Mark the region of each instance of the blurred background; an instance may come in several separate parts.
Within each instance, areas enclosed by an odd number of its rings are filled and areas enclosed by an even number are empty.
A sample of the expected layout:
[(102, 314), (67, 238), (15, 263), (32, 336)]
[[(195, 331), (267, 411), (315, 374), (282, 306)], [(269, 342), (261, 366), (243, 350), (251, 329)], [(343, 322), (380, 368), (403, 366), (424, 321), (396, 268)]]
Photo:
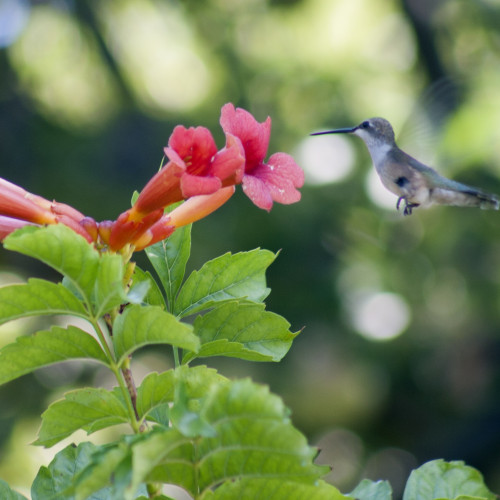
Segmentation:
[[(252, 112), (259, 121), (272, 116), (271, 152), (291, 152), (307, 174), (300, 204), (274, 207), (269, 214), (254, 207), (241, 191), (217, 212), (194, 226), (191, 270), (226, 251), (236, 252), (261, 247), (282, 252), (268, 272), (268, 309), (287, 317), (295, 331), (305, 327), (282, 364), (272, 365), (222, 359), (205, 361), (231, 377), (251, 376), (282, 396), (293, 413), (293, 422), (322, 450), (320, 461), (334, 466), (328, 480), (347, 492), (363, 477), (391, 480), (397, 499), (411, 469), (430, 459), (463, 460), (482, 471), (490, 489), (500, 491), (500, 214), (452, 207), (419, 208), (408, 218), (395, 211), (396, 197), (381, 190), (365, 147), (358, 138), (339, 136), (308, 137), (312, 131), (354, 125), (371, 116), (387, 117), (422, 159), (427, 153), (442, 174), (500, 194), (500, 3), (496, 0), (157, 0), (76, 1), (0, 0), (0, 176), (44, 197), (68, 203), (98, 220), (112, 219), (129, 206), (132, 190), (142, 188), (159, 166), (168, 137), (176, 124), (207, 126), (222, 147), (223, 135), (218, 124), (221, 105), (229, 101)], [(40, 465), (49, 463), (55, 451), (32, 447), (43, 410), (68, 389), (85, 384), (107, 385), (107, 375), (90, 366), (76, 363), (49, 368), (0, 387), (0, 477), (26, 492)], [(5, 284), (36, 276), (58, 278), (32, 261), (0, 249), (0, 283)], [(0, 346), (51, 324), (51, 318), (11, 323), (1, 328)], [(137, 355), (136, 370), (172, 367), (169, 350), (160, 348)], [(138, 255), (139, 266), (149, 267), (143, 255)]]

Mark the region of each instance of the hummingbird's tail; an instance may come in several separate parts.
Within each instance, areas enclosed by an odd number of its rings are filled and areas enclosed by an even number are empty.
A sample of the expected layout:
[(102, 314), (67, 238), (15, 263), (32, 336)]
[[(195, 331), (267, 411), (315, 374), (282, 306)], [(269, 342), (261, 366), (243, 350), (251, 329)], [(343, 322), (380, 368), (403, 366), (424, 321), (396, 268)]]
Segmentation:
[(432, 197), (435, 202), (446, 205), (477, 207), (482, 209), (499, 210), (500, 204), (499, 198), (495, 195), (487, 193), (475, 188), (459, 183), (452, 182), (454, 185), (447, 186), (447, 188), (440, 187), (433, 190)]
[(497, 196), (490, 194), (478, 190), (474, 190), (476, 191), (469, 192), (469, 195), (474, 197), (478, 200), (478, 204), (479, 208), (484, 209), (499, 210), (499, 200)]

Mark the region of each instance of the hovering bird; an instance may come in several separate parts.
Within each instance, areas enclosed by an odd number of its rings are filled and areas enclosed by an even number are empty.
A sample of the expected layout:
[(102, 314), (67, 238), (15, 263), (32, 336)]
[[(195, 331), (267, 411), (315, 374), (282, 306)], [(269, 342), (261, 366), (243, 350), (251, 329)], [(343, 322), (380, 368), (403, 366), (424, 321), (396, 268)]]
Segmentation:
[(482, 209), (499, 209), (499, 198), (495, 195), (486, 193), (476, 188), (443, 177), (433, 169), (420, 162), (400, 149), (396, 144), (394, 132), (390, 123), (385, 118), (371, 118), (352, 128), (344, 128), (314, 133), (310, 135), (318, 135), (338, 133), (350, 133), (362, 138), (368, 149), (377, 172), (384, 186), (390, 191), (398, 196), (396, 210), (404, 202), (404, 215), (411, 215), (414, 208), (421, 206), (428, 206), (434, 204), (478, 207)]

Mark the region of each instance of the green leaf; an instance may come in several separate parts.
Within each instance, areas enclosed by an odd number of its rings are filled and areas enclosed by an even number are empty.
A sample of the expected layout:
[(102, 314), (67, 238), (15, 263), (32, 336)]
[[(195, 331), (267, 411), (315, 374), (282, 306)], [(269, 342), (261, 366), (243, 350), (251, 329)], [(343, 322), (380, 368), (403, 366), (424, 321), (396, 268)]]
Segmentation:
[(6, 482), (0, 479), (0, 498), (3, 500), (27, 500), (26, 497), (12, 490)]
[(9, 235), (4, 241), (5, 248), (30, 256), (45, 263), (68, 278), (85, 297), (91, 298), (99, 266), (99, 253), (81, 236), (62, 224), (57, 224), (45, 227), (27, 226)]
[(101, 317), (105, 314), (121, 304), (126, 302), (127, 298), (125, 294), (123, 281), (124, 279), (124, 265), (121, 255), (107, 254), (100, 256), (96, 279), (91, 299), (94, 309), (95, 317)]
[(202, 316), (197, 317), (194, 324), (194, 332), (200, 338), (202, 345), (197, 353), (186, 353), (183, 359), (183, 364), (196, 357), (226, 356), (255, 361), (280, 361), (290, 349), (293, 340), (299, 332), (293, 333), (289, 331), (290, 324), (282, 317), (276, 314), (265, 311), (265, 305), (246, 302), (241, 303), (233, 301), (219, 306)]
[(72, 486), (74, 479), (78, 472), (86, 466), (90, 460), (90, 457), (97, 447), (90, 443), (83, 443), (76, 447), (73, 443), (56, 454), (54, 458), (48, 467), (41, 467), (32, 485), (31, 492), (32, 500), (56, 500), (75, 499), (71, 496), (65, 492)]
[(367, 479), (363, 479), (354, 490), (347, 495), (349, 497), (358, 500), (392, 500), (392, 489), (390, 483), (387, 481), (372, 481)]
[(82, 317), (87, 317), (87, 313), (81, 302), (69, 291), (61, 284), (55, 284), (45, 280), (32, 278), (25, 284), (17, 284), (5, 286), (0, 288), (0, 324), (16, 319), (29, 316), (42, 315), (49, 315), (70, 314)]
[(496, 497), (486, 486), (480, 472), (461, 461), (446, 462), (441, 459), (428, 462), (412, 472), (408, 480), (403, 496), (403, 500), (428, 500), (447, 499), (454, 500), (461, 497), (470, 497), (490, 500), (494, 500)]
[(314, 484), (320, 476), (328, 472), (330, 468), (317, 466), (312, 463), (318, 451), (309, 447), (305, 438), (289, 421), (288, 411), (279, 397), (270, 394), (267, 387), (257, 385), (248, 380), (213, 385), (205, 399), (201, 400), (200, 417), (216, 431), (216, 437), (199, 437), (191, 442), (174, 428), (159, 433), (133, 447), (133, 463), (140, 463), (140, 472), (134, 467), (134, 480), (137, 484), (144, 480), (178, 484), (194, 495), (198, 488), (201, 493), (226, 481), (241, 478), (270, 478), (307, 484)]
[(174, 370), (169, 370), (160, 374), (153, 372), (146, 376), (137, 390), (137, 395), (136, 404), (138, 413), (141, 418), (145, 417), (154, 409), (174, 401), (176, 381), (182, 380), (188, 398), (193, 399), (199, 399), (206, 395), (212, 384), (223, 383), (228, 381), (214, 369), (203, 366), (198, 366), (190, 368), (182, 366)]
[(202, 496), (200, 500), (232, 500), (240, 498), (253, 498), (261, 500), (346, 500), (349, 498), (340, 493), (335, 487), (323, 481), (318, 481), (317, 484), (302, 484), (290, 481), (284, 481), (279, 479), (257, 478), (247, 478), (235, 481), (228, 481), (214, 491), (208, 490)]
[[(114, 446), (97, 446), (91, 443), (82, 443), (77, 446), (71, 444), (58, 453), (49, 465), (40, 469), (31, 489), (32, 500), (73, 500), (77, 499), (96, 500), (123, 500), (123, 485), (118, 483), (122, 478), (124, 469), (130, 473), (129, 467), (127, 468), (127, 458), (130, 459), (130, 449), (124, 442)], [(145, 485), (141, 485), (137, 493), (137, 497), (146, 494)], [(120, 466), (125, 463), (125, 467)]]
[(233, 254), (227, 253), (204, 264), (199, 271), (194, 271), (185, 282), (179, 293), (174, 311), (177, 316), (183, 317), (211, 307), (218, 302), (243, 298), (256, 302), (261, 302), (266, 298), (270, 291), (266, 286), (265, 271), (276, 257), (271, 251), (256, 249), (252, 251)]
[(186, 265), (190, 255), (191, 247), (191, 225), (187, 225), (176, 230), (170, 237), (147, 248), (145, 251), (150, 261), (158, 275), (165, 291), (170, 310), (174, 310), (175, 299), (184, 278)]
[[(125, 500), (137, 498), (147, 493), (145, 485), (137, 485), (136, 492), (132, 492), (128, 488), (131, 476), (131, 452), (127, 437), (122, 441), (110, 446), (104, 446), (97, 449), (92, 455), (88, 464), (80, 473), (76, 479), (76, 484), (74, 488), (76, 500), (82, 500), (98, 498), (104, 500)], [(129, 440), (141, 439), (141, 436), (137, 437), (133, 436)], [(106, 496), (100, 496), (105, 493)]]
[(74, 326), (68, 326), (68, 328), (54, 327), (48, 331), (40, 331), (31, 336), (22, 336), (17, 338), (15, 343), (9, 344), (0, 349), (0, 383), (2, 384), (42, 367), (71, 359), (92, 359), (108, 365), (108, 361), (98, 342), (89, 334)]
[[(160, 482), (178, 485), (194, 495), (197, 488), (195, 471), (193, 462), (194, 448), (192, 441), (184, 436), (177, 430), (171, 428), (160, 432), (155, 429), (149, 433), (143, 441), (137, 443), (132, 450), (132, 481), (130, 489), (132, 492), (139, 485), (147, 480)], [(161, 475), (153, 471), (157, 465), (160, 469)], [(162, 462), (165, 466), (159, 467)]]
[(199, 347), (199, 338), (192, 333), (192, 327), (181, 322), (175, 317), (158, 306), (145, 306), (131, 305), (120, 315), (116, 318), (113, 328), (113, 342), (120, 365), (126, 356), (143, 346), (153, 344), (169, 344), (184, 349), (196, 351)]
[(136, 266), (134, 272), (132, 286), (129, 295), (133, 294), (136, 288), (141, 287), (145, 291), (138, 300), (129, 300), (133, 303), (142, 303), (160, 306), (165, 310), (165, 302), (162, 294), (156, 282), (150, 273), (141, 269)]
[(199, 436), (210, 437), (215, 437), (216, 433), (213, 427), (194, 409), (188, 398), (188, 391), (183, 380), (176, 380), (174, 403), (169, 412), (170, 418), (173, 426), (185, 436), (194, 438)]
[(87, 388), (72, 391), (65, 394), (65, 398), (54, 403), (42, 414), (42, 424), (37, 440), (34, 444), (50, 447), (80, 429), (84, 430), (89, 434), (106, 427), (128, 422), (128, 415), (126, 407), (114, 392), (103, 389)]

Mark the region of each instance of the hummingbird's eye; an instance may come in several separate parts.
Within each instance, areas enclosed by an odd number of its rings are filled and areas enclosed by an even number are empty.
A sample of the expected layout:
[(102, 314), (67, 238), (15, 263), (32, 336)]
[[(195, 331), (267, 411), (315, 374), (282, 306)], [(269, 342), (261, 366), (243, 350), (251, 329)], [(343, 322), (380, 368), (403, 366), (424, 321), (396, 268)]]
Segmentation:
[(362, 128), (366, 129), (370, 127), (370, 125), (369, 121), (364, 121), (361, 125)]

